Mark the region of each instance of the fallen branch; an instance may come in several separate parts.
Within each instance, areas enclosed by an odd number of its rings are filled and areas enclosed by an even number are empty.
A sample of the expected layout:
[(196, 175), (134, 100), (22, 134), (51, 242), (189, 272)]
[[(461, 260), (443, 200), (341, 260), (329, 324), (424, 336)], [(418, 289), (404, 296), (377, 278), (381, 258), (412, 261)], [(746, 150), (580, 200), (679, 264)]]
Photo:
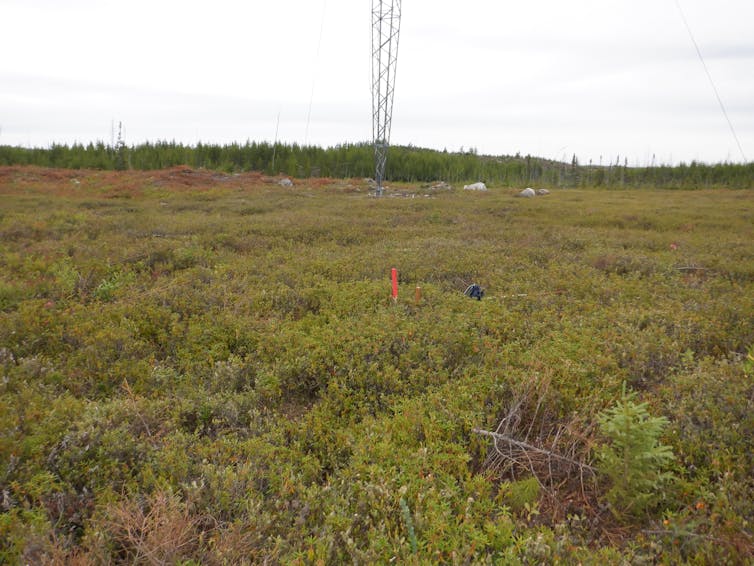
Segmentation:
[(482, 436), (487, 436), (493, 438), (496, 442), (500, 440), (527, 451), (539, 453), (568, 463), (577, 467), (581, 470), (587, 470), (595, 474), (597, 470), (593, 467), (573, 459), (561, 455), (556, 453), (510, 437), (497, 433), (476, 428), (471, 431)]

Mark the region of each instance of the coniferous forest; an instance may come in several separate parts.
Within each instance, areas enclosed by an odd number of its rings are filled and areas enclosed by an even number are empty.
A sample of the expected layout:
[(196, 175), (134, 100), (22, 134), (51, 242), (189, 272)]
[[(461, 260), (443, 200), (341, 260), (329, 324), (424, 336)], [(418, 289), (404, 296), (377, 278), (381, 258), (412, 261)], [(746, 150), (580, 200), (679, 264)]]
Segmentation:
[[(600, 164), (580, 162), (575, 154), (567, 163), (527, 155), (503, 156), (480, 155), (474, 148), (457, 152), (440, 151), (409, 146), (391, 147), (386, 178), (395, 182), (429, 182), (440, 180), (451, 182), (482, 181), (498, 185), (522, 185), (535, 184), (551, 187), (645, 187), (691, 189), (724, 187), (731, 188), (754, 188), (754, 163), (741, 164), (727, 163), (708, 164), (695, 162), (674, 165), (630, 166), (626, 157), (607, 158)], [(172, 141), (147, 142), (129, 147), (119, 139), (118, 143), (54, 144), (47, 148), (31, 148), (0, 146), (0, 165), (32, 165), (57, 168), (115, 170), (154, 170), (177, 166), (185, 166), (230, 172), (260, 171), (270, 175), (283, 174), (298, 178), (319, 177), (352, 178), (373, 176), (373, 150), (369, 143), (344, 144), (326, 148), (305, 145), (261, 142), (186, 145)]]

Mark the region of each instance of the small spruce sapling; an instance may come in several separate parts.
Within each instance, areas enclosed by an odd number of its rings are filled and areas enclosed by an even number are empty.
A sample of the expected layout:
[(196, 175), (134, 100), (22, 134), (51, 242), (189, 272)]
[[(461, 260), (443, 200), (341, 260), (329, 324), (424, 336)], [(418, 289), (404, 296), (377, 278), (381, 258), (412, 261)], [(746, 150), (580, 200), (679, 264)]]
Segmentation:
[(659, 439), (668, 421), (665, 417), (652, 417), (647, 410), (647, 403), (635, 403), (633, 393), (627, 393), (624, 386), (622, 399), (613, 407), (601, 413), (598, 418), (601, 432), (609, 442), (597, 449), (598, 469), (607, 476), (610, 485), (606, 498), (616, 518), (638, 517), (647, 513), (656, 506), (659, 492), (675, 478), (666, 468), (675, 458), (671, 448), (660, 443)]

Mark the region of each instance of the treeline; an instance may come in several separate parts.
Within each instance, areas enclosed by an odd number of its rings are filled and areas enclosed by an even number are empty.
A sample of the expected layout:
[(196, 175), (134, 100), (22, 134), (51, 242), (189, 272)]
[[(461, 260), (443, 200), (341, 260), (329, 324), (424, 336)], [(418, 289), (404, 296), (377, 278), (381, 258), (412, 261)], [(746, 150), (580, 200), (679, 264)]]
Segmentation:
[[(372, 177), (374, 173), (372, 146), (367, 143), (345, 144), (327, 148), (294, 144), (251, 142), (222, 145), (200, 143), (192, 145), (164, 141), (128, 146), (120, 141), (113, 146), (103, 142), (67, 145), (54, 144), (48, 148), (31, 148), (0, 146), (0, 165), (33, 165), (56, 168), (118, 170), (125, 169), (150, 170), (182, 165), (231, 172), (255, 170), (271, 175), (284, 174), (298, 178), (315, 177)], [(439, 151), (408, 146), (391, 147), (388, 163), (387, 179), (392, 181), (427, 182), (442, 180), (452, 183), (483, 181), (489, 184), (510, 186), (533, 185), (552, 187), (568, 187), (591, 186), (613, 188), (627, 187), (696, 188), (715, 187), (754, 188), (754, 164), (707, 164), (695, 162), (673, 166), (629, 167), (626, 159), (607, 165), (580, 164), (575, 156), (567, 163), (528, 156), (479, 156), (475, 150), (456, 152)]]

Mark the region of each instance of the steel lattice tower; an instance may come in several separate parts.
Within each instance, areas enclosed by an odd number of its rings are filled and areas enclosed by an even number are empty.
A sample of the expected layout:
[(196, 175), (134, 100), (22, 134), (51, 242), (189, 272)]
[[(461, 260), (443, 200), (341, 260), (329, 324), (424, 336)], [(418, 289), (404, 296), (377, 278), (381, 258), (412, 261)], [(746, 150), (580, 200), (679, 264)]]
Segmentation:
[(372, 101), (373, 123), (373, 140), (375, 160), (375, 176), (377, 195), (382, 195), (383, 185), (391, 127), (395, 78), (401, 13), (401, 0), (373, 0), (372, 5)]

